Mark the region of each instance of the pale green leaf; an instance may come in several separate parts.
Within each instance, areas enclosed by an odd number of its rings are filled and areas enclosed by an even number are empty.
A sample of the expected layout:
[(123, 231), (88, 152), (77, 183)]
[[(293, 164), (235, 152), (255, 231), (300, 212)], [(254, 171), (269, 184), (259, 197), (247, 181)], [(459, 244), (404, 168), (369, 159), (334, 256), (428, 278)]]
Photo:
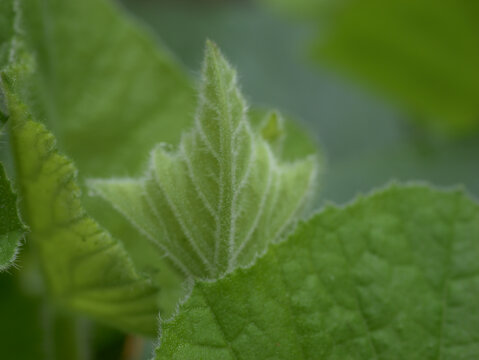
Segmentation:
[(26, 232), (26, 228), (20, 218), (17, 208), (17, 199), (16, 195), (13, 191), (10, 182), (7, 177), (3, 164), (0, 161), (0, 272), (12, 265), (15, 260), (18, 250), (19, 245)]
[(97, 180), (91, 182), (92, 189), (119, 210), (142, 232), (163, 250), (176, 266), (189, 276), (204, 278), (215, 278), (239, 266), (251, 263), (257, 255), (262, 253), (270, 242), (277, 240), (282, 236), (300, 211), (312, 186), (316, 166), (314, 157), (292, 163), (282, 163), (273, 153), (268, 142), (261, 135), (253, 131), (249, 123), (246, 104), (237, 86), (236, 73), (221, 55), (216, 46), (208, 41), (194, 129), (183, 136), (178, 150), (174, 151), (165, 145), (156, 146), (151, 155), (150, 168), (143, 179)]
[(198, 282), (190, 297), (180, 308), (177, 317), (162, 324), (160, 345), (156, 352), (156, 359), (174, 360), (281, 359), (380, 359), (437, 360), (478, 359), (479, 349), (479, 207), (460, 191), (440, 192), (425, 186), (393, 186), (388, 189), (358, 200), (345, 208), (329, 207), (299, 227), (287, 241), (274, 246), (250, 268), (238, 270), (215, 282)]

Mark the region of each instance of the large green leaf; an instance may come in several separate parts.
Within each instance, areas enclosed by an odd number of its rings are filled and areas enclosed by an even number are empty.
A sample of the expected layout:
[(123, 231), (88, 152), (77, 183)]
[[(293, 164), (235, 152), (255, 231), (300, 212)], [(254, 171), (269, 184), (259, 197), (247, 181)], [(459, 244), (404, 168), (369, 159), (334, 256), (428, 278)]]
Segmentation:
[(252, 267), (239, 270), (215, 282), (198, 282), (190, 297), (180, 308), (176, 319), (162, 323), (161, 343), (156, 353), (157, 359), (373, 359), (476, 359), (479, 354), (479, 227), (479, 206), (466, 197), (461, 191), (439, 192), (424, 186), (393, 187), (359, 200), (345, 208), (329, 207), (298, 227), (297, 231), (285, 242), (273, 247)]
[(15, 260), (20, 242), (23, 238), (26, 232), (26, 228), (19, 216), (17, 208), (17, 198), (6, 175), (5, 170), (2, 163), (0, 161), (0, 271), (4, 270), (10, 266)]
[(280, 121), (277, 115), (272, 114), (262, 128), (262, 134), (253, 131), (248, 119), (246, 104), (238, 88), (235, 71), (221, 55), (215, 44), (208, 42), (194, 130), (183, 136), (178, 151), (172, 151), (161, 145), (152, 151), (150, 169), (142, 179), (129, 179), (97, 180), (91, 182), (91, 187), (122, 213), (142, 232), (163, 250), (176, 266), (189, 276), (201, 278), (216, 278), (238, 266), (250, 264), (257, 255), (265, 251), (268, 243), (279, 239), (298, 214), (312, 186), (316, 168), (314, 157), (292, 163), (281, 163), (271, 148), (281, 137)]

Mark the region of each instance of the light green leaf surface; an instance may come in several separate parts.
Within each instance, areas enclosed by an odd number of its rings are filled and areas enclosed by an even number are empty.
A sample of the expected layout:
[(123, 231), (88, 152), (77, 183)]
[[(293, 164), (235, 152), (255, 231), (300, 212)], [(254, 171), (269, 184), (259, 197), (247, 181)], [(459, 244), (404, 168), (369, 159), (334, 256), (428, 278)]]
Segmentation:
[(215, 282), (198, 282), (190, 297), (180, 308), (177, 318), (162, 324), (160, 345), (156, 352), (156, 359), (180, 360), (221, 359), (276, 359), (380, 359), (437, 360), (477, 359), (479, 352), (479, 208), (460, 191), (440, 192), (425, 186), (393, 186), (388, 189), (358, 200), (345, 208), (328, 207), (298, 228), (287, 241), (271, 247), (266, 255), (250, 268), (238, 270)]
[(274, 155), (269, 143), (259, 134), (254, 133), (249, 123), (246, 104), (238, 88), (235, 72), (222, 56), (214, 44), (208, 42), (194, 129), (183, 136), (178, 150), (174, 151), (163, 145), (157, 146), (151, 154), (150, 167), (145, 177), (140, 179), (108, 180), (96, 180), (91, 182), (92, 189), (125, 215), (134, 225), (163, 250), (176, 266), (189, 276), (201, 278), (216, 278), (240, 265), (245, 265), (253, 261), (255, 256), (263, 252), (269, 242), (279, 239), (297, 215), (308, 195), (315, 175), (315, 159), (311, 157), (305, 160), (284, 164)]
[(7, 178), (3, 164), (0, 161), (0, 272), (12, 265), (15, 260), (18, 251), (18, 247), (25, 234), (27, 229), (21, 220), (17, 208), (17, 196), (13, 191), (10, 182)]

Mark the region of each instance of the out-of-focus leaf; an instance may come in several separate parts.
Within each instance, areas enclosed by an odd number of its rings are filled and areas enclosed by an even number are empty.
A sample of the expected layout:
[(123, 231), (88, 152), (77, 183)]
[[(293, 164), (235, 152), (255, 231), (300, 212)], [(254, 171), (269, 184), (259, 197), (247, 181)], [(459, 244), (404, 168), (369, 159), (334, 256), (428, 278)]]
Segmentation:
[(20, 218), (17, 207), (17, 198), (6, 175), (5, 170), (2, 163), (0, 161), (0, 272), (12, 265), (16, 258), (20, 242), (23, 238), (26, 232), (26, 228)]
[(162, 323), (160, 345), (156, 352), (156, 359), (196, 360), (205, 359), (279, 359), (388, 359), (435, 360), (475, 359), (479, 351), (479, 262), (479, 206), (459, 191), (439, 192), (424, 186), (392, 186), (386, 190), (358, 200), (344, 209), (329, 207), (301, 225), (287, 241), (273, 247), (250, 268), (239, 270), (215, 282), (198, 282), (190, 297), (180, 308), (176, 319)]
[(268, 142), (273, 143), (272, 147), (278, 154), (282, 160), (293, 161), (312, 155), (322, 158), (321, 149), (315, 138), (306, 132), (306, 130), (290, 117), (285, 117), (277, 111), (269, 111), (259, 108), (254, 108), (249, 110), (249, 117), (253, 126), (259, 131)]
[(476, 95), (479, 88), (479, 71), (476, 65), (479, 60), (479, 47), (476, 42), (479, 31), (479, 8), (475, 2), (450, 0), (438, 2), (431, 0), (395, 0), (391, 1), (369, 0), (347, 0), (339, 2), (328, 0), (260, 0), (272, 7), (306, 21), (318, 29), (313, 48), (314, 58), (321, 63), (363, 84), (368, 88), (383, 96), (404, 111), (412, 115), (413, 120), (439, 132), (453, 135), (463, 135), (479, 129), (479, 109)]
[(314, 48), (314, 56), (322, 62), (356, 79), (387, 97), (393, 102), (413, 114), (415, 118), (438, 131), (455, 135), (463, 135), (479, 129), (479, 108), (478, 103), (479, 83), (479, 48), (477, 39), (479, 35), (479, 6), (475, 1), (393, 0), (389, 1), (373, 0), (348, 0), (335, 7), (334, 16), (329, 11), (327, 16), (318, 13), (316, 20), (321, 29)]
[(41, 99), (41, 118), (57, 137), (60, 148), (73, 158), (83, 176), (105, 176), (117, 172), (134, 173), (142, 169), (142, 159), (137, 155), (147, 153), (158, 140), (175, 143), (179, 140), (181, 132), (190, 123), (196, 100), (189, 79), (167, 51), (159, 45), (155, 39), (132, 21), (109, 0), (66, 1), (60, 0), (25, 0), (20, 2), (22, 14), (22, 28), (28, 48), (35, 58), (38, 86), (43, 95)]

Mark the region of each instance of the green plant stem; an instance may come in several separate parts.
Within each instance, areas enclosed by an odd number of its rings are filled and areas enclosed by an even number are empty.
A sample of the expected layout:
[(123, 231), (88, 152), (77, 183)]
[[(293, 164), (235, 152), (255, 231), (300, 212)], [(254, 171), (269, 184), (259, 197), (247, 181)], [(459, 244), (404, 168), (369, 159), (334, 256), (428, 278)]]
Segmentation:
[(60, 310), (45, 302), (43, 309), (44, 342), (46, 359), (51, 360), (61, 360), (65, 359), (74, 360), (88, 360), (91, 358), (89, 353), (86, 332), (86, 323), (80, 319), (75, 317)]

